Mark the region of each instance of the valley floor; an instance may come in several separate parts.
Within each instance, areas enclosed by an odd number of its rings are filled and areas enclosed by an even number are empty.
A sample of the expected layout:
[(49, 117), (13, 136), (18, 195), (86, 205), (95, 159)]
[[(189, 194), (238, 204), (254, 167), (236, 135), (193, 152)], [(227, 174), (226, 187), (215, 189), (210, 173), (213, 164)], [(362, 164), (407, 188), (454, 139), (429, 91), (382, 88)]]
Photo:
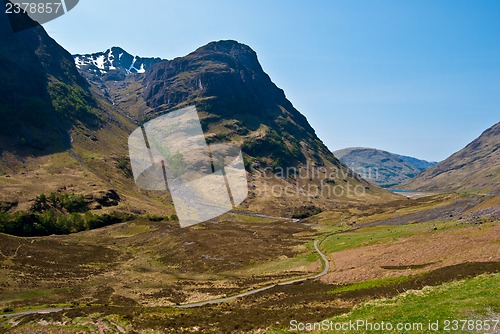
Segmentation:
[[(299, 222), (278, 218), (230, 213), (217, 220), (182, 230), (172, 221), (153, 222), (143, 219), (71, 235), (23, 239), (0, 234), (0, 308), (6, 317), (0, 319), (0, 331), (10, 333), (171, 333), (288, 332), (298, 328), (291, 324), (311, 324), (323, 321), (338, 322), (356, 320), (425, 323), (450, 319), (499, 320), (500, 306), (498, 300), (500, 281), (500, 198), (449, 194), (399, 200), (388, 204), (346, 207), (316, 215)], [(177, 308), (186, 304), (229, 297), (278, 283), (316, 275), (325, 268), (314, 242), (329, 261), (328, 273), (316, 279), (281, 285), (222, 303), (192, 308)], [(39, 314), (40, 310), (57, 312)]]

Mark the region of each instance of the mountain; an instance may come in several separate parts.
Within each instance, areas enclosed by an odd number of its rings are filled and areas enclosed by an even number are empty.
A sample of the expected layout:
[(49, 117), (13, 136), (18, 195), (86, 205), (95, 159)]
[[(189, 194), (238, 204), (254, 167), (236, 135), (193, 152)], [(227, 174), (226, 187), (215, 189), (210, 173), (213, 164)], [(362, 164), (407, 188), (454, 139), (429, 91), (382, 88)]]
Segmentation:
[(3, 11), (0, 15), (0, 91), (0, 150), (14, 150), (21, 151), (25, 149), (38, 151), (61, 150), (68, 149), (70, 142), (69, 130), (76, 119), (89, 126), (98, 126), (98, 119), (95, 114), (96, 101), (90, 92), (89, 85), (81, 76), (74, 65), (72, 56), (45, 33), (42, 27), (38, 27), (14, 33), (11, 24), (20, 27), (34, 24), (26, 14), (7, 14)]
[(89, 76), (94, 78), (99, 77), (105, 80), (111, 80), (118, 81), (126, 79), (127, 74), (136, 73), (142, 74), (154, 64), (163, 60), (159, 58), (144, 58), (139, 56), (135, 56), (131, 54), (119, 47), (113, 47), (105, 51), (91, 54), (79, 55), (73, 55), (74, 60), (77, 67), (84, 76)]
[[(195, 105), (199, 111), (207, 143), (232, 142), (241, 145), (248, 170), (252, 180), (254, 202), (270, 203), (284, 214), (290, 214), (290, 207), (303, 206), (304, 195), (316, 205), (327, 208), (338, 200), (356, 199), (375, 200), (384, 196), (385, 192), (355, 175), (328, 150), (305, 118), (286, 97), (284, 91), (277, 87), (261, 67), (256, 53), (248, 46), (229, 39), (210, 43), (185, 56), (155, 64), (145, 73), (143, 97), (150, 110), (144, 113), (144, 120), (152, 119), (168, 111), (187, 105)], [(264, 194), (262, 190), (276, 185), (280, 189), (295, 189), (289, 196), (278, 194)], [(363, 189), (361, 197), (347, 191), (349, 186)], [(340, 196), (334, 196), (332, 188), (345, 190)], [(264, 175), (271, 170), (275, 176), (271, 181)], [(319, 175), (306, 177), (307, 169)], [(315, 185), (320, 192), (308, 190)], [(258, 204), (253, 209), (259, 210)]]
[[(1, 10), (0, 18), (0, 108), (0, 212), (7, 210), (29, 210), (38, 195), (52, 193), (62, 196), (83, 195), (91, 207), (106, 211), (112, 203), (114, 209), (128, 211), (148, 207), (153, 212), (158, 205), (151, 205), (144, 201), (144, 195), (136, 190), (123, 162), (128, 151), (127, 144), (128, 134), (135, 128), (134, 124), (103, 98), (102, 94), (80, 74), (71, 55), (47, 34), (45, 30), (24, 14), (7, 14)], [(14, 33), (12, 25), (21, 31)], [(149, 196), (148, 201), (155, 200), (155, 196)], [(33, 27), (26, 29), (20, 29), (24, 26)]]
[[(284, 214), (290, 214), (290, 203), (295, 206), (314, 205), (326, 207), (338, 200), (359, 199), (361, 197), (347, 192), (347, 186), (363, 191), (364, 199), (379, 200), (387, 196), (386, 192), (355, 175), (326, 148), (306, 119), (286, 97), (283, 91), (275, 85), (261, 67), (256, 53), (248, 46), (234, 41), (229, 40), (210, 43), (183, 57), (155, 62), (144, 72), (127, 75), (122, 81), (108, 80), (89, 80), (93, 85), (130, 119), (137, 124), (153, 119), (169, 111), (189, 105), (197, 106), (207, 143), (232, 142), (242, 146), (246, 165), (251, 181), (250, 208), (261, 211), (270, 207)], [(273, 186), (283, 189), (293, 189), (291, 196), (274, 196), (270, 192)], [(304, 188), (312, 184), (324, 193), (309, 194)], [(299, 177), (307, 171), (311, 172), (321, 170), (321, 177)], [(114, 69), (105, 66), (106, 76), (121, 71), (113, 64)], [(346, 191), (338, 191), (339, 197), (332, 194), (333, 186)], [(81, 56), (75, 55), (76, 64), (82, 64)], [(83, 66), (79, 65), (82, 73), (87, 71)], [(275, 177), (269, 178), (266, 173), (271, 173)]]
[(298, 112), (286, 98), (284, 92), (275, 86), (259, 64), (256, 53), (248, 46), (232, 41), (222, 41), (211, 43), (186, 56), (154, 65), (146, 75), (144, 82), (144, 95), (147, 105), (152, 109), (150, 113), (146, 114), (146, 118), (152, 118), (167, 110), (187, 104), (196, 104), (205, 115), (202, 119), (206, 130), (213, 134), (208, 141), (222, 141), (226, 139), (240, 142), (244, 147), (246, 153), (260, 163), (277, 167), (291, 167), (301, 163), (306, 163), (308, 159), (323, 165), (327, 159), (333, 164), (341, 166), (318, 138), (304, 116)]
[(383, 187), (388, 187), (393, 186), (412, 178), (431, 166), (438, 163), (421, 160), (411, 157), (394, 154), (386, 151), (375, 149), (354, 147), (356, 148), (348, 148), (340, 150), (334, 152), (334, 155), (340, 159), (344, 163), (355, 172), (359, 174), (364, 178)]
[(407, 181), (399, 187), (402, 189), (425, 191), (435, 191), (439, 192), (452, 191), (461, 191), (500, 194), (500, 123), (497, 123), (485, 131), (477, 138), (461, 150), (435, 166), (430, 168), (414, 179)]
[(424, 160), (419, 159), (412, 157), (400, 155), (396, 154), (400, 159), (414, 166), (421, 171), (423, 171), (429, 168), (439, 163), (437, 162), (431, 162)]
[[(72, 56), (52, 39), (41, 26), (13, 33), (8, 17), (2, 12), (0, 19), (0, 121), (2, 128), (0, 136), (0, 210), (28, 210), (37, 203), (38, 195), (55, 193), (62, 198), (76, 194), (84, 198), (90, 208), (98, 213), (114, 210), (144, 214), (171, 215), (175, 213), (169, 193), (140, 190), (134, 183), (128, 158), (128, 136), (144, 122), (177, 108), (192, 104), (198, 108), (207, 143), (232, 142), (242, 145), (251, 194), (242, 207), (258, 212), (291, 216), (307, 214), (334, 207), (339, 203), (383, 201), (393, 198), (389, 193), (355, 175), (329, 152), (302, 114), (295, 109), (282, 90), (275, 86), (259, 64), (256, 53), (248, 46), (232, 41), (212, 42), (186, 56), (167, 61), (156, 58), (143, 58), (131, 55), (116, 46), (100, 54)], [(20, 14), (9, 19), (24, 21), (34, 24), (26, 15)]]

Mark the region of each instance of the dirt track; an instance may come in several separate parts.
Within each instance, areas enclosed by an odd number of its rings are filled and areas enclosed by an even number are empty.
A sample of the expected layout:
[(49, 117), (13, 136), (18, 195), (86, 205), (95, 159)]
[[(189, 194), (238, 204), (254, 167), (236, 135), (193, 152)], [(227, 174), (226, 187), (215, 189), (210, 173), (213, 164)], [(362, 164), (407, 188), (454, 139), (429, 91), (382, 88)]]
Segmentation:
[(323, 270), (318, 274), (314, 276), (310, 277), (306, 277), (280, 283), (275, 284), (241, 293), (240, 294), (224, 298), (214, 299), (206, 301), (195, 303), (176, 306), (178, 308), (190, 308), (199, 307), (232, 301), (240, 298), (253, 295), (264, 291), (269, 290), (277, 286), (284, 286), (303, 282), (323, 277), (327, 274), (330, 268), (330, 264), (327, 258), (320, 250), (318, 246), (319, 241), (317, 239), (314, 243), (314, 247), (317, 252), (320, 256), (322, 260), (323, 266)]

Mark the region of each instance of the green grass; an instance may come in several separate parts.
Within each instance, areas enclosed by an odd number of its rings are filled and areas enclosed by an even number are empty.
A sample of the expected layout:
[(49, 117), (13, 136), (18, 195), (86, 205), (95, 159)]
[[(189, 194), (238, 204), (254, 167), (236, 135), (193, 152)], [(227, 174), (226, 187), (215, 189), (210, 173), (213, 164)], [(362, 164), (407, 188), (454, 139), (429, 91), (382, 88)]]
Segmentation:
[(261, 223), (265, 224), (273, 222), (278, 220), (280, 219), (273, 218), (259, 217), (243, 215), (242, 214), (228, 213), (220, 218), (221, 221), (227, 220), (228, 221), (236, 221), (246, 223)]
[(347, 231), (351, 228), (350, 227), (337, 225), (321, 225), (315, 227), (319, 234), (325, 235), (326, 234), (330, 234), (343, 231)]
[[(483, 324), (489, 319), (491, 327), (495, 325), (494, 320), (499, 320), (500, 306), (500, 274), (487, 274), (468, 279), (448, 283), (434, 287), (429, 287), (416, 291), (409, 291), (394, 298), (374, 300), (354, 308), (351, 312), (324, 320), (326, 322), (335, 324), (361, 321), (365, 321), (371, 324), (389, 323), (394, 326), (394, 330), (368, 330), (362, 327), (355, 331), (347, 331), (337, 330), (330, 333), (460, 333), (483, 332), (493, 333), (495, 331), (461, 329), (462, 323), (458, 323), (460, 327), (456, 330), (444, 328), (446, 321), (461, 320), (468, 320), (479, 321)], [(272, 328), (267, 333), (293, 333), (288, 328)], [(398, 331), (396, 328), (397, 324), (410, 324), (415, 330)], [(439, 325), (439, 330), (429, 330), (429, 322), (434, 325), (437, 321)], [(496, 331), (500, 330), (500, 323), (498, 323)], [(320, 333), (329, 333), (326, 329)], [(373, 283), (365, 282), (368, 286)], [(422, 325), (422, 330), (417, 327)]]
[(114, 238), (131, 237), (141, 234), (151, 232), (153, 229), (151, 225), (147, 224), (143, 224), (135, 222), (128, 223), (130, 224), (125, 225), (118, 229), (113, 229), (109, 231), (109, 235)]
[(319, 256), (315, 253), (310, 253), (308, 254), (301, 254), (292, 258), (276, 260), (249, 266), (238, 272), (238, 276), (242, 276), (245, 277), (249, 275), (266, 275), (277, 274), (289, 271), (297, 271), (304, 267), (306, 267), (319, 260)]
[[(290, 258), (284, 259), (277, 259), (270, 261), (262, 262), (246, 266), (235, 273), (239, 276), (245, 277), (253, 275), (267, 275), (278, 274), (290, 271), (302, 271), (304, 267), (307, 267), (319, 260), (320, 258), (314, 248), (312, 241), (305, 244), (307, 251)], [(230, 273), (234, 276), (234, 271)]]
[[(325, 253), (331, 253), (383, 242), (391, 242), (396, 241), (401, 238), (424, 233), (437, 233), (440, 231), (458, 227), (456, 223), (452, 222), (444, 222), (436, 223), (433, 222), (429, 223), (412, 224), (397, 226), (380, 226), (360, 229), (349, 232), (334, 234), (328, 237), (320, 244)], [(434, 226), (438, 228), (438, 231), (433, 231)]]
[[(337, 322), (341, 322), (360, 319), (375, 322), (385, 321), (393, 324), (400, 323), (422, 323), (425, 329), (429, 321), (434, 322), (438, 321), (441, 325), (440, 332), (445, 332), (443, 326), (445, 320), (452, 320), (469, 319), (474, 320), (497, 319), (500, 312), (500, 274), (490, 274), (444, 284), (440, 286), (428, 288), (418, 291), (412, 291), (388, 300), (378, 300), (369, 302), (347, 314), (328, 319)], [(471, 332), (459, 330), (454, 332)], [(418, 332), (416, 331), (408, 331), (407, 333)], [(500, 329), (500, 323), (496, 329)], [(364, 333), (372, 333), (370, 330)]]
[(9, 302), (23, 300), (42, 299), (46, 299), (52, 296), (56, 295), (65, 294), (73, 290), (70, 288), (58, 288), (54, 289), (49, 289), (33, 290), (16, 292), (12, 292), (2, 293), (0, 296), (0, 303), (4, 305)]
[(7, 178), (3, 177), (0, 177), (0, 182), (11, 184), (18, 183), (17, 181)]
[(405, 282), (409, 280), (409, 277), (405, 276), (401, 276), (397, 277), (390, 277), (382, 279), (370, 280), (352, 284), (340, 286), (336, 287), (328, 292), (333, 294), (345, 292), (355, 291), (365, 289), (384, 287), (390, 286)]

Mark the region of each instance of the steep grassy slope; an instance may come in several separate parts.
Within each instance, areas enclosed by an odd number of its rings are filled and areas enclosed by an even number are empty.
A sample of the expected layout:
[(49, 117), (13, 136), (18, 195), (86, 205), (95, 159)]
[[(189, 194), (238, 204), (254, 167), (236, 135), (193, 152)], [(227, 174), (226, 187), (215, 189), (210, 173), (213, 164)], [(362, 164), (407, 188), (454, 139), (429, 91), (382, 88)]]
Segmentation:
[[(118, 205), (101, 210), (118, 210), (167, 214), (173, 214), (172, 206), (168, 204), (167, 196), (156, 194), (145, 194), (136, 188), (130, 174), (127, 157), (128, 152), (127, 141), (128, 135), (135, 127), (131, 121), (121, 114), (102, 96), (101, 91), (90, 85), (79, 73), (70, 54), (47, 35), (44, 29), (39, 26), (16, 33), (12, 32), (8, 16), (2, 11), (0, 17), (0, 115), (0, 204), (0, 211), (29, 210), (36, 197), (43, 193), (48, 196), (52, 192), (56, 194), (80, 194), (87, 197), (89, 201), (102, 197), (110, 189), (118, 190), (120, 200)], [(15, 21), (31, 20), (26, 16), (19, 14), (9, 18)], [(157, 201), (162, 196), (164, 200)]]
[(400, 188), (407, 189), (425, 191), (456, 191), (479, 192), (498, 194), (500, 193), (500, 123), (496, 123), (463, 149), (456, 153), (437, 165), (427, 170), (416, 178), (404, 183)]

